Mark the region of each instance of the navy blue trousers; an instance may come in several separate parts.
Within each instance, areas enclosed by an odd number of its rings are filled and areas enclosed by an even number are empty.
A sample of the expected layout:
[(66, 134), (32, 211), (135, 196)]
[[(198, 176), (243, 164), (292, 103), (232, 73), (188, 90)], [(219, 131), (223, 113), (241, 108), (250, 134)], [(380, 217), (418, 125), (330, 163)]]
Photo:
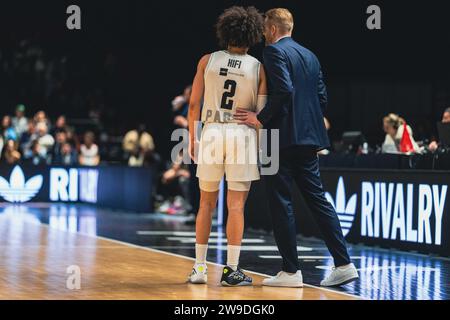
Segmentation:
[(312, 147), (294, 146), (280, 150), (280, 165), (278, 174), (265, 177), (275, 239), (281, 255), (283, 259), (282, 270), (293, 274), (299, 269), (296, 235), (296, 224), (292, 204), (291, 191), (294, 183), (296, 183), (315, 219), (323, 236), (325, 242), (333, 258), (336, 267), (349, 264), (350, 260), (338, 217), (332, 205), (326, 200), (320, 176), (318, 155)]

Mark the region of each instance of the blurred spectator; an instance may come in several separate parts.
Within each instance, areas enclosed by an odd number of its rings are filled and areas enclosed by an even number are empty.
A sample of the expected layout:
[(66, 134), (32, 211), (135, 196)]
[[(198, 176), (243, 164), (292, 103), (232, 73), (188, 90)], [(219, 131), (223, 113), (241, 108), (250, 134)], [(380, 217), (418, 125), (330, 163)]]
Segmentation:
[(174, 113), (174, 123), (177, 127), (186, 128), (188, 127), (188, 123), (187, 118), (189, 106), (189, 102), (192, 90), (192, 85), (188, 85), (184, 90), (183, 94), (174, 98), (172, 102), (172, 109)]
[(53, 145), (52, 154), (52, 163), (57, 164), (61, 164), (62, 162), (62, 151), (63, 145), (67, 143), (67, 136), (65, 131), (57, 131), (56, 133), (55, 140), (55, 144)]
[(36, 124), (37, 141), (38, 141), (40, 147), (40, 151), (43, 156), (50, 161), (50, 157), (53, 146), (55, 142), (54, 138), (49, 134), (48, 133), (48, 128), (45, 122), (41, 121)]
[(32, 143), (36, 138), (37, 140), (37, 135), (35, 129), (35, 124), (33, 120), (29, 118), (28, 122), (27, 131), (23, 133), (19, 141), (19, 149), (24, 157), (28, 157), (31, 156), (31, 151)]
[(81, 145), (80, 150), (79, 162), (81, 165), (88, 166), (94, 166), (98, 165), (100, 161), (99, 152), (98, 146), (94, 143), (95, 139), (95, 136), (93, 132), (89, 131), (85, 133), (84, 138), (84, 143)]
[(19, 104), (16, 108), (15, 115), (16, 116), (12, 118), (12, 124), (19, 138), (19, 140), (22, 135), (22, 134), (28, 130), (28, 120), (25, 116), (25, 107), (23, 104)]
[(188, 167), (181, 162), (181, 154), (175, 163), (172, 164), (170, 168), (163, 173), (160, 185), (158, 189), (161, 191), (161, 194), (165, 200), (158, 208), (159, 212), (171, 214), (184, 214), (188, 213), (193, 209), (189, 202), (190, 196), (190, 179), (191, 175)]
[(7, 142), (4, 148), (2, 158), (7, 164), (11, 164), (11, 165), (16, 163), (20, 161), (21, 155), (17, 149), (17, 143), (13, 140), (7, 140)]
[(51, 124), (45, 112), (41, 110), (42, 111), (39, 111), (35, 114), (34, 119), (35, 124), (37, 125), (41, 123), (43, 123), (46, 125), (47, 129), (48, 133), (49, 132), (51, 128)]
[(3, 137), (4, 136), (0, 135), (0, 154), (1, 156), (2, 152), (4, 146), (4, 142)]
[[(445, 109), (444, 113), (443, 113), (441, 122), (444, 123), (450, 123), (450, 107), (446, 109)], [(439, 145), (438, 141), (432, 141), (429, 145), (428, 147), (430, 151), (434, 152), (435, 151), (438, 149)]]
[(69, 127), (67, 127), (66, 135), (66, 139), (68, 143), (69, 143), (77, 150), (79, 150), (81, 146), (78, 136), (75, 133), (73, 128)]
[(448, 108), (444, 111), (443, 116), (441, 121), (443, 122), (441, 123), (450, 123), (450, 107)]
[(43, 153), (42, 153), (40, 144), (39, 144), (38, 140), (34, 140), (31, 145), (31, 153), (26, 157), (24, 162), (27, 163), (35, 165), (40, 165), (47, 164), (47, 160)]
[[(405, 120), (396, 114), (391, 113), (383, 118), (383, 129), (386, 134), (385, 139), (382, 146), (382, 153), (400, 153), (400, 143), (403, 135), (404, 127)], [(413, 137), (413, 132), (410, 126), (406, 125), (414, 149), (417, 153), (419, 151), (419, 147), (415, 141)]]
[[(189, 102), (191, 95), (193, 86), (189, 85), (184, 88), (183, 94), (176, 97), (172, 100), (172, 110), (174, 114), (174, 125), (179, 128), (188, 128), (188, 119), (187, 121), (189, 106)], [(189, 186), (190, 192), (189, 196), (189, 200), (193, 213), (198, 211), (199, 200), (200, 196), (198, 183), (198, 179), (196, 176), (197, 165), (193, 163), (188, 166), (189, 173), (190, 171)]]
[(137, 130), (132, 130), (126, 133), (123, 139), (122, 146), (126, 156), (128, 157), (128, 162), (127, 160), (129, 166), (141, 166), (148, 165), (153, 159), (154, 151), (155, 147), (153, 137), (147, 132), (145, 124), (140, 124)]
[(52, 129), (51, 135), (56, 136), (57, 133), (61, 131), (63, 131), (67, 132), (69, 129), (67, 125), (66, 118), (64, 115), (62, 115), (58, 117), (55, 123), (55, 125)]
[(62, 146), (61, 149), (60, 162), (56, 164), (59, 164), (69, 166), (75, 165), (78, 164), (78, 157), (77, 153), (73, 148), (70, 143), (65, 142)]
[(6, 115), (5, 115), (2, 120), (2, 133), (4, 141), (12, 140), (16, 141), (19, 139), (18, 138), (17, 134), (12, 125), (12, 121), (10, 116)]

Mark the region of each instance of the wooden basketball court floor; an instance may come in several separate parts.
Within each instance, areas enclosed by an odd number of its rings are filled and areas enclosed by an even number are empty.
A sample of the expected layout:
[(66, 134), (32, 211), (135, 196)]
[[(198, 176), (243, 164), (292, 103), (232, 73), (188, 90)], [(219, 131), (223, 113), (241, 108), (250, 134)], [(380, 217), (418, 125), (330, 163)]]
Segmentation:
[[(220, 286), (219, 281), (222, 269), (221, 265), (208, 263), (208, 271), (209, 277), (207, 285), (195, 285), (186, 283), (187, 275), (193, 264), (192, 258), (182, 256), (101, 237), (60, 230), (41, 223), (38, 219), (16, 213), (12, 215), (2, 215), (0, 219), (0, 299), (110, 299), (213, 300), (281, 300), (356, 299), (357, 297), (326, 289), (307, 285), (303, 288), (274, 288), (261, 286), (261, 282), (265, 275), (249, 272), (254, 280), (254, 285), (250, 287), (229, 288)], [(74, 285), (79, 278), (79, 287)]]

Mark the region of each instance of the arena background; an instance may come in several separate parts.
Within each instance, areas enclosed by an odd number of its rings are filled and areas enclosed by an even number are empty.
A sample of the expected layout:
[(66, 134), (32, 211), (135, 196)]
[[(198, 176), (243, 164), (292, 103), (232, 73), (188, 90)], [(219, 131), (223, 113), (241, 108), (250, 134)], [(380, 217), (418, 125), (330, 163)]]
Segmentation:
[[(63, 111), (69, 116), (80, 116), (87, 112), (89, 102), (78, 98), (87, 92), (103, 106), (106, 127), (120, 135), (138, 120), (145, 119), (157, 143), (157, 149), (165, 157), (169, 156), (172, 120), (170, 112), (161, 112), (170, 108), (170, 99), (181, 92), (184, 87), (192, 81), (197, 62), (203, 54), (217, 49), (213, 26), (216, 18), (223, 9), (234, 4), (249, 5), (251, 1), (222, 1), (219, 6), (215, 1), (46, 1), (32, 2), (18, 0), (4, 5), (0, 13), (0, 46), (7, 52), (18, 39), (29, 39), (47, 49), (48, 53), (66, 56), (70, 76), (61, 89), (65, 92), (65, 101), (55, 101), (30, 87), (18, 88), (12, 81), (0, 80), (0, 104), (4, 110), (13, 108), (19, 100), (31, 108), (29, 114), (42, 106), (54, 117)], [(393, 110), (406, 117), (415, 130), (416, 141), (435, 133), (435, 123), (440, 117), (443, 109), (450, 104), (450, 59), (449, 34), (437, 30), (447, 30), (448, 13), (444, 9), (444, 1), (436, 0), (430, 3), (423, 1), (378, 1), (383, 6), (382, 29), (372, 32), (365, 27), (365, 9), (376, 1), (353, 0), (347, 1), (263, 1), (256, 6), (262, 11), (275, 6), (288, 7), (297, 19), (293, 37), (318, 55), (325, 73), (329, 94), (329, 107), (326, 115), (332, 124), (330, 134), (333, 140), (340, 138), (344, 131), (362, 130), (371, 145), (381, 144), (383, 137), (381, 117)], [(72, 31), (65, 28), (65, 9), (72, 3), (82, 7), (82, 30)], [(260, 59), (261, 46), (250, 52)], [(16, 79), (27, 85), (27, 79)]]
[[(0, 278), (15, 277), (22, 289), (8, 295), (14, 287), (0, 282), (0, 298), (41, 299), (230, 299), (449, 299), (449, 195), (433, 198), (433, 212), (442, 204), (442, 221), (429, 217), (430, 228), (421, 233), (433, 240), (429, 243), (402, 240), (395, 229), (392, 238), (363, 237), (361, 229), (362, 182), (414, 185), (414, 207), (419, 201), (418, 185), (447, 191), (450, 168), (450, 154), (400, 155), (379, 153), (385, 135), (382, 120), (390, 111), (400, 114), (414, 130), (414, 138), (425, 145), (436, 136), (436, 123), (450, 104), (450, 36), (445, 1), (371, 1), (361, 0), (327, 1), (321, 0), (295, 1), (17, 1), (2, 4), (0, 14), (0, 115), (13, 114), (17, 104), (25, 104), (28, 118), (43, 109), (52, 121), (63, 113), (80, 136), (94, 124), (102, 157), (100, 165), (92, 167), (49, 165), (38, 166), (22, 163), (0, 165), (0, 176), (8, 191), (22, 196), (36, 192), (30, 202), (23, 204), (1, 202), (0, 230), (13, 231), (0, 233), (0, 245), (7, 249), (0, 252)], [(321, 280), (332, 267), (332, 262), (301, 196), (294, 188), (294, 206), (298, 215), (299, 251), (303, 271), (308, 284), (304, 293), (271, 291), (230, 295), (210, 284), (206, 291), (186, 290), (184, 269), (189, 272), (195, 251), (194, 208), (185, 215), (154, 213), (155, 189), (164, 167), (129, 168), (121, 155), (123, 134), (144, 122), (154, 139), (157, 153), (170, 165), (171, 135), (174, 128), (171, 100), (192, 82), (198, 60), (204, 54), (218, 49), (213, 26), (219, 14), (232, 5), (255, 5), (262, 11), (275, 7), (287, 7), (295, 16), (294, 39), (313, 51), (320, 60), (328, 89), (329, 105), (325, 115), (331, 123), (329, 134), (332, 142), (341, 141), (343, 132), (361, 131), (369, 143), (370, 153), (362, 154), (332, 152), (320, 158), (324, 186), (336, 202), (347, 204), (357, 195), (346, 231), (352, 257), (361, 275), (361, 280), (342, 289), (325, 291), (318, 287)], [(255, 182), (247, 203), (245, 241), (241, 264), (252, 271), (257, 282), (279, 270), (280, 257), (273, 237), (263, 181)], [(212, 242), (208, 259), (215, 282), (226, 257), (225, 220), (226, 210), (223, 197), (214, 221)], [(84, 290), (75, 293), (60, 285), (65, 282), (67, 260), (91, 272)], [(366, 8), (373, 3), (382, 6), (382, 29), (370, 31), (366, 28)], [(68, 30), (66, 7), (75, 3), (81, 7), (81, 30)], [(44, 178), (40, 190), (13, 190), (13, 181), (26, 182), (39, 175)], [(42, 70), (35, 72), (36, 62), (25, 57), (41, 52), (46, 68), (52, 74), (48, 79)], [(28, 272), (31, 265), (39, 271), (28, 278), (15, 276), (15, 271)], [(52, 257), (51, 267), (43, 266), (41, 254)], [(262, 44), (249, 52), (261, 60)], [(120, 275), (122, 283), (107, 278), (108, 272)], [(338, 191), (340, 178), (347, 193)], [(55, 275), (44, 282), (40, 274)], [(409, 204), (407, 197), (398, 197), (400, 203)], [(417, 229), (418, 218), (414, 215), (413, 229)], [(67, 198), (72, 189), (78, 192)], [(441, 227), (440, 238), (435, 225)]]

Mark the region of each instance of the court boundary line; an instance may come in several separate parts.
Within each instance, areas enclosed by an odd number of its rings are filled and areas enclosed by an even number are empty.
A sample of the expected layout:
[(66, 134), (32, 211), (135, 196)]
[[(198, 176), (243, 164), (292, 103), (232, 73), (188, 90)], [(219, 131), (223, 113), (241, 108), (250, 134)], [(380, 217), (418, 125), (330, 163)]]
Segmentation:
[[(98, 235), (92, 235), (77, 231), (75, 233), (74, 231), (62, 230), (57, 228), (53, 228), (49, 225), (45, 223), (40, 223), (40, 225), (48, 229), (58, 230), (58, 231), (86, 236), (88, 237), (101, 239), (107, 241), (113, 242), (137, 249), (141, 249), (150, 251), (156, 253), (160, 253), (180, 258), (186, 259), (191, 261), (195, 261), (195, 258), (185, 256), (178, 254), (156, 249), (153, 248), (135, 244)], [(344, 292), (337, 291), (330, 289), (326, 288), (305, 283), (302, 284), (306, 287), (312, 288), (328, 292), (342, 295), (360, 300), (371, 300), (364, 297), (359, 296)], [(270, 275), (257, 272), (246, 269), (243, 269), (250, 273), (264, 277), (271, 277)], [(226, 266), (215, 262), (207, 261), (209, 264), (221, 267)]]

